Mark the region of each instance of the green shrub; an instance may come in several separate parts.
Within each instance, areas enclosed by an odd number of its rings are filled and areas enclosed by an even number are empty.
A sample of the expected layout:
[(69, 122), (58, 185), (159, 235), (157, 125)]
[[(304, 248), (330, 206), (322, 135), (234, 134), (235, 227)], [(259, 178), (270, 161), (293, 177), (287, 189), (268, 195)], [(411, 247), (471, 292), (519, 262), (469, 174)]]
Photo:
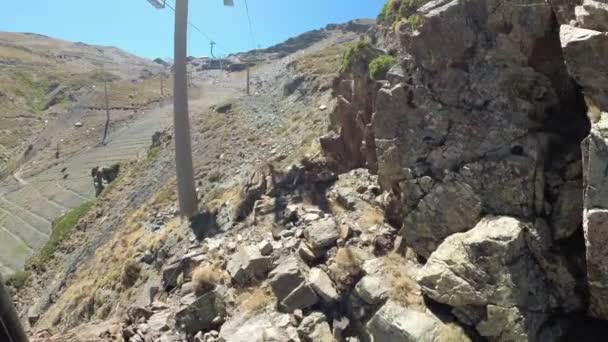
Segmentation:
[(93, 201), (89, 201), (80, 205), (80, 206), (69, 211), (62, 216), (58, 218), (53, 222), (52, 231), (49, 239), (42, 249), (40, 251), (33, 259), (33, 264), (40, 264), (52, 259), (56, 249), (63, 240), (70, 235), (79, 220), (90, 210), (94, 203)]
[(414, 31), (421, 27), (424, 23), (425, 17), (419, 14), (412, 14), (408, 19), (408, 21), (410, 25), (412, 31)]
[[(409, 19), (416, 14), (417, 9), (429, 1), (430, 0), (387, 0), (380, 13), (378, 17), (378, 22), (382, 24), (386, 24), (393, 25), (403, 19)], [(422, 24), (422, 20), (416, 19), (415, 24)]]
[(371, 79), (378, 80), (384, 78), (386, 74), (395, 63), (395, 59), (391, 56), (387, 55), (383, 55), (374, 59), (369, 65), (369, 70)]
[(369, 41), (360, 41), (356, 43), (351, 45), (346, 51), (343, 57), (343, 60), (341, 65), (340, 72), (352, 71), (358, 66), (364, 66), (365, 69), (367, 69), (369, 63), (380, 54), (372, 45)]

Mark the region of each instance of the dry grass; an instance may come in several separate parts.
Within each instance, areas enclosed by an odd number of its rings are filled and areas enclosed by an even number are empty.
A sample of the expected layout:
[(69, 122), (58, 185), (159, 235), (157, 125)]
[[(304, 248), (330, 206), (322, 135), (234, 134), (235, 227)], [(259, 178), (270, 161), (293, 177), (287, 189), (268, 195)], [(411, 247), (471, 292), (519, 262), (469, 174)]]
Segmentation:
[(390, 287), (389, 297), (393, 300), (409, 308), (423, 310), (425, 306), (419, 285), (417, 284), (412, 275), (412, 271), (408, 265), (408, 261), (403, 257), (396, 253), (391, 253), (384, 257), (383, 256), (384, 265), (383, 274), (385, 275)]
[(375, 225), (380, 225), (384, 223), (384, 212), (376, 208), (370, 206), (370, 207), (363, 210), (357, 222), (362, 229), (368, 229)]
[(276, 300), (272, 292), (269, 288), (263, 287), (258, 287), (245, 292), (241, 293), (237, 298), (236, 302), (238, 307), (244, 312), (248, 314), (253, 314), (260, 311), (269, 306), (274, 304)]
[(362, 272), (361, 266), (362, 262), (361, 260), (350, 247), (339, 248), (333, 262), (329, 268), (329, 270), (339, 287), (343, 288), (347, 288), (355, 284)]
[(214, 289), (218, 285), (224, 283), (225, 279), (225, 274), (223, 270), (216, 265), (207, 263), (199, 266), (195, 269), (192, 275), (192, 282), (196, 296), (200, 296)]
[(327, 87), (331, 85), (331, 81), (337, 76), (342, 61), (342, 57), (347, 49), (347, 44), (337, 44), (314, 53), (305, 55), (293, 61), (292, 66), (298, 71), (311, 75), (319, 81), (322, 87)]
[(459, 326), (453, 323), (448, 323), (442, 326), (436, 339), (437, 342), (470, 342), (471, 340), (465, 333), (463, 329)]

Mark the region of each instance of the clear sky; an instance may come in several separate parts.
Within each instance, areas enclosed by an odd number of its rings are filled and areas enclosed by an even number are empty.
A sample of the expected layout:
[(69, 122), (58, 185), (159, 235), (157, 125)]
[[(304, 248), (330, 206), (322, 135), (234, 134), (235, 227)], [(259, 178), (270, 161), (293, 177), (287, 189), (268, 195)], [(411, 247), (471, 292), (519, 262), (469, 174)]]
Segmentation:
[[(156, 10), (145, 0), (12, 0), (3, 2), (0, 12), (0, 31), (33, 32), (71, 41), (78, 41), (91, 44), (115, 46), (135, 54), (150, 58), (172, 56), (173, 22), (173, 13), (170, 9)], [(340, 23), (356, 18), (376, 18), (385, 0), (247, 0), (252, 20), (256, 45), (266, 47), (277, 43), (303, 32), (322, 27), (329, 23)], [(221, 53), (251, 50), (253, 44), (249, 32), (244, 0), (234, 0), (235, 7), (223, 7), (223, 0), (190, 0), (190, 21), (218, 43)], [(189, 39), (189, 54), (197, 56), (209, 55), (209, 41), (191, 28)], [(172, 6), (176, 0), (167, 0)]]

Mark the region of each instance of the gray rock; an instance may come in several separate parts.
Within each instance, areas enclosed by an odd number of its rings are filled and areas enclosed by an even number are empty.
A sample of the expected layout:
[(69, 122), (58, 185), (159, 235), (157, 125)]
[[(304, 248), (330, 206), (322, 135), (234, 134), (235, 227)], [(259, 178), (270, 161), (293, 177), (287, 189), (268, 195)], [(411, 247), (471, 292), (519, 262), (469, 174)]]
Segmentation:
[(225, 317), (226, 313), (222, 294), (219, 290), (215, 290), (200, 297), (185, 308), (177, 312), (175, 316), (175, 328), (177, 332), (193, 335), (200, 331), (206, 331), (215, 326), (218, 318)]
[(288, 315), (275, 312), (260, 312), (253, 315), (246, 312), (242, 312), (235, 315), (222, 325), (219, 335), (225, 342), (262, 342), (273, 341), (280, 342), (289, 340), (285, 333), (286, 328), (283, 324)]
[(165, 290), (169, 290), (177, 287), (178, 283), (178, 279), (182, 273), (182, 266), (181, 259), (168, 265), (163, 268), (162, 273), (162, 285)]
[(292, 312), (297, 309), (303, 309), (312, 306), (318, 302), (319, 298), (308, 282), (307, 278), (309, 270), (307, 265), (295, 255), (291, 255), (281, 261), (279, 265), (269, 274), (269, 282), (273, 291), (279, 302), (282, 309), (288, 312)]
[(556, 202), (553, 204), (551, 216), (551, 223), (554, 229), (554, 238), (558, 240), (570, 237), (573, 233), (579, 229), (582, 223), (583, 203), (583, 197), (582, 180), (576, 180), (574, 181), (569, 181), (561, 187), (559, 196)]
[(373, 305), (381, 304), (385, 300), (387, 299), (389, 290), (386, 282), (386, 278), (381, 275), (367, 275), (360, 280), (355, 287), (354, 292), (361, 299), (368, 304)]
[(265, 277), (271, 266), (272, 261), (270, 257), (263, 256), (257, 246), (246, 246), (237, 248), (237, 252), (229, 259), (227, 266), (227, 270), (235, 282), (239, 284), (245, 284), (250, 281), (256, 279), (262, 279)]
[[(534, 228), (530, 225), (511, 217), (486, 217), (470, 231), (455, 234), (447, 238), (431, 256), (420, 272), (417, 279), (424, 293), (436, 301), (452, 306), (457, 309), (459, 319), (468, 323), (476, 325), (478, 331), (482, 336), (495, 340), (534, 340), (552, 310), (563, 304), (548, 290), (550, 282), (536, 258), (533, 247), (527, 246), (526, 233)], [(488, 315), (479, 315), (485, 311)]]
[(308, 283), (303, 283), (296, 288), (280, 302), (281, 306), (288, 312), (292, 312), (297, 309), (303, 309), (308, 308), (316, 304), (320, 300), (317, 294)]
[(339, 301), (340, 297), (333, 282), (327, 274), (322, 269), (318, 268), (311, 268), (308, 279), (310, 284), (313, 289), (322, 300), (327, 304), (333, 304)]
[(267, 240), (263, 240), (265, 241), (261, 241), (258, 245), (258, 248), (262, 256), (267, 256), (271, 254), (273, 250), (273, 247), (272, 243)]
[(586, 242), (587, 278), (590, 295), (590, 313), (594, 316), (601, 319), (608, 319), (608, 265), (606, 261), (608, 257), (608, 179), (605, 175), (605, 171), (608, 167), (608, 160), (607, 156), (608, 150), (608, 115), (603, 112), (599, 121), (592, 126), (591, 132), (583, 144), (584, 178), (585, 189), (583, 221)]
[(313, 223), (305, 229), (305, 236), (307, 241), (309, 245), (313, 251), (321, 251), (333, 246), (334, 246), (339, 237), (339, 232), (336, 223), (333, 218), (328, 218), (326, 219), (320, 220)]
[(577, 83), (583, 87), (586, 96), (595, 105), (605, 112), (608, 107), (608, 59), (599, 56), (608, 56), (608, 33), (562, 25), (560, 28), (560, 37), (565, 60), (569, 73), (573, 76)]
[(582, 5), (575, 8), (575, 12), (576, 20), (581, 27), (587, 29), (606, 32), (608, 29), (608, 3), (591, 0), (584, 0)]
[(300, 337), (303, 341), (312, 342), (334, 342), (330, 327), (324, 314), (320, 312), (313, 312), (303, 319), (297, 330)]
[(148, 326), (152, 331), (159, 332), (168, 331), (170, 328), (170, 326), (173, 326), (171, 319), (173, 314), (172, 310), (163, 310), (154, 313), (147, 321)]
[(440, 324), (435, 318), (423, 313), (404, 308), (393, 301), (388, 301), (380, 308), (367, 324), (366, 328), (373, 341), (392, 342), (432, 342), (436, 341), (436, 337), (439, 332)]

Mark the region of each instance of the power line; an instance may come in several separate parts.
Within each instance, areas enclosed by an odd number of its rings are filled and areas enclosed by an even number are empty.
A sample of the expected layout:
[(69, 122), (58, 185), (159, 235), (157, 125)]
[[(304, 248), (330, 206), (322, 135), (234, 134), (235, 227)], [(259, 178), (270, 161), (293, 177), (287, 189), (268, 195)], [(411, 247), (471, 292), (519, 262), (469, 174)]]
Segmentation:
[[(227, 55), (229, 54), (228, 49), (224, 47), (215, 40), (209, 35), (203, 31), (197, 26), (190, 21), (188, 21), (188, 25), (200, 34), (206, 39), (210, 42), (214, 42), (217, 48), (222, 51)], [(169, 3), (167, 1), (166, 6), (174, 12), (175, 12), (175, 8)]]
[(256, 47), (256, 43), (255, 41), (253, 27), (251, 17), (249, 12), (247, 0), (244, 0), (246, 12), (248, 20), (250, 34), (254, 50)]

